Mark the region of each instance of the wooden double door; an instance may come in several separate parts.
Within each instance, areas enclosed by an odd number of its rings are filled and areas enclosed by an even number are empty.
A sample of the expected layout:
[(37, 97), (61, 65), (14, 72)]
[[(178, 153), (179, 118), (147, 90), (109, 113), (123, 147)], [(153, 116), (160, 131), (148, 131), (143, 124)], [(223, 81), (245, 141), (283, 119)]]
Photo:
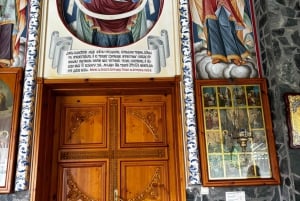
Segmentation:
[(182, 170), (185, 164), (179, 164), (184, 148), (177, 142), (181, 137), (176, 124), (178, 115), (175, 111), (173, 94), (151, 94), (133, 95), (78, 95), (56, 96), (55, 116), (53, 133), (52, 154), (52, 160), (50, 194), (51, 200), (64, 201), (173, 201), (182, 200), (183, 180)]

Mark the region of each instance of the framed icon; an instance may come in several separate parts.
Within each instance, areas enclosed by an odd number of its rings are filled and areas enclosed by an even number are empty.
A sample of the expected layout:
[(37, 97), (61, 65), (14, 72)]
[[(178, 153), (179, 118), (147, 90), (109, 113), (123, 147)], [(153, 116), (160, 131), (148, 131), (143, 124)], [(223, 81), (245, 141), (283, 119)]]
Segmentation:
[(235, 186), (277, 184), (280, 182), (274, 139), (272, 129), (272, 125), (268, 100), (266, 82), (264, 79), (259, 78), (255, 79), (219, 80), (196, 80), (196, 94), (199, 137), (201, 164), (201, 173), (204, 186)]
[(17, 137), (19, 118), (21, 95), (22, 77), (22, 68), (0, 68), (0, 193), (10, 193), (14, 177), (14, 170), (16, 147)]
[(300, 148), (300, 94), (298, 93), (290, 94), (292, 93), (288, 94), (285, 94), (285, 98), (287, 114), (287, 123), (289, 132), (290, 142), (290, 147), (293, 148)]

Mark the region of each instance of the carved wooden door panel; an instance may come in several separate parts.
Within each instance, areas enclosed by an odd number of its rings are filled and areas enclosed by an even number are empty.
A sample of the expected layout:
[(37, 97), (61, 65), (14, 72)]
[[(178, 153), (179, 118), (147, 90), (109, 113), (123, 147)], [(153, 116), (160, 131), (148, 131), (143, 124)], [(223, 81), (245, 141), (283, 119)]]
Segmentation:
[(174, 142), (170, 134), (173, 130), (172, 100), (170, 95), (145, 95), (141, 96), (129, 95), (127, 96), (69, 96), (57, 97), (53, 154), (53, 162), (51, 189), (53, 200), (64, 201), (140, 201), (165, 201), (176, 200), (176, 192), (178, 185), (175, 178), (176, 172), (175, 165)]

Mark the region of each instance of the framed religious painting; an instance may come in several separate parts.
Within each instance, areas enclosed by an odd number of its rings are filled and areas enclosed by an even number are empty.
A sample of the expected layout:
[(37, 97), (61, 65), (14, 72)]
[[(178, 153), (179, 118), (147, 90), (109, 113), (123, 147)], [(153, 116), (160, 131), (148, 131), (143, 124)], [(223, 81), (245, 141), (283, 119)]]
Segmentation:
[(0, 193), (8, 193), (11, 191), (11, 187), (13, 183), (15, 170), (14, 166), (15, 164), (15, 159), (17, 138), (19, 126), (20, 107), (22, 83), (22, 68), (16, 68), (0, 68)]
[(221, 1), (215, 0), (190, 0), (189, 2), (191, 14), (191, 31), (193, 51), (193, 68), (196, 79), (218, 79), (241, 78), (257, 78), (261, 77), (261, 64), (258, 43), (258, 39), (256, 31), (256, 26), (254, 8), (252, 0), (225, 0)]
[(289, 93), (284, 95), (286, 106), (287, 118), (287, 122), (290, 140), (289, 140), (291, 149), (292, 148), (300, 148), (300, 94), (298, 93)]
[(275, 146), (270, 113), (266, 80), (259, 78), (254, 79), (202, 80), (196, 80), (196, 96), (197, 106), (198, 128), (201, 163), (201, 173), (204, 186), (241, 186), (256, 185), (279, 184), (280, 180)]

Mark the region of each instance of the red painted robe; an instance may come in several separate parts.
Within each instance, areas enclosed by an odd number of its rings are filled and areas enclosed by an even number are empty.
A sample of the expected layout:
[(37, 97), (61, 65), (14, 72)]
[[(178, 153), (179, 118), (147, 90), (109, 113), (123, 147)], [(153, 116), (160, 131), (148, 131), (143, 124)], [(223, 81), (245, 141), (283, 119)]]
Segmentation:
[(204, 23), (208, 18), (211, 19), (216, 19), (216, 17), (215, 12), (217, 8), (216, 1), (212, 0), (203, 0), (203, 11), (202, 15), (203, 23), (204, 25)]
[[(130, 11), (134, 9), (139, 5), (138, 3), (134, 3), (130, 0), (126, 1), (128, 2), (109, 0), (91, 0), (89, 4), (89, 2), (83, 2), (83, 5), (88, 9), (93, 12), (106, 15), (121, 14)], [(137, 16), (132, 16), (132, 17), (115, 20), (106, 20), (98, 19), (90, 17), (86, 17), (91, 20), (92, 20), (94, 27), (100, 31), (108, 34), (112, 34), (128, 32), (128, 27), (130, 27), (133, 25), (133, 21), (136, 17)]]
[(217, 19), (216, 18), (215, 12), (217, 8), (216, 1), (206, 0), (192, 0), (196, 8), (200, 19), (202, 24), (205, 25), (205, 21), (209, 18), (213, 19)]
[(238, 10), (237, 6), (234, 1), (226, 0), (217, 0), (217, 6), (220, 7), (222, 6), (226, 8), (230, 13), (229, 20), (232, 21), (236, 22), (239, 26), (244, 26), (243, 19)]

